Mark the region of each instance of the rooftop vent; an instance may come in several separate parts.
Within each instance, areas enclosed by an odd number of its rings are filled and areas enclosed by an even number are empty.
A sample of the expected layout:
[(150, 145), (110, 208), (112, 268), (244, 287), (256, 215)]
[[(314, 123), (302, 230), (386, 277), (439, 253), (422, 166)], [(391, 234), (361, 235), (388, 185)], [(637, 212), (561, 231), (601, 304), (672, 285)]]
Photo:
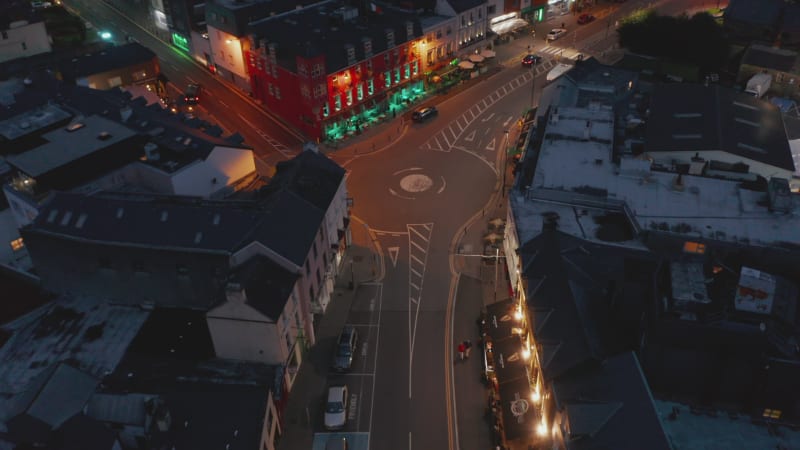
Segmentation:
[(76, 122), (71, 124), (66, 128), (67, 133), (68, 132), (73, 132), (80, 129), (85, 127), (85, 124), (81, 122)]
[(158, 151), (158, 145), (149, 141), (144, 147), (145, 156), (146, 160), (151, 161), (157, 161), (160, 157)]
[(112, 136), (111, 134), (105, 131), (101, 131), (97, 136), (97, 139), (103, 141), (105, 141), (111, 138)]

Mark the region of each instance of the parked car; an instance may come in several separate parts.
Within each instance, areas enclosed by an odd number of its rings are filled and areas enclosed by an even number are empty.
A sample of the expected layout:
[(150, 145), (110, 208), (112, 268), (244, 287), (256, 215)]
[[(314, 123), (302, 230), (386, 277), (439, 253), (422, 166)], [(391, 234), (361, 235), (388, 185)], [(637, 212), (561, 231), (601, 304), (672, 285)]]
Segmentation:
[(416, 122), (423, 122), (428, 119), (438, 114), (438, 110), (433, 106), (427, 106), (429, 107), (418, 108), (412, 115), (412, 119)]
[(184, 93), (184, 102), (190, 105), (199, 103), (200, 97), (201, 85), (192, 83), (188, 85), (186, 90)]
[(579, 24), (587, 24), (595, 20), (595, 16), (588, 14), (584, 13), (579, 16), (577, 22)]
[(531, 67), (532, 65), (541, 63), (542, 58), (538, 55), (534, 54), (529, 54), (522, 58), (522, 66), (525, 67)]
[(358, 344), (358, 333), (354, 326), (350, 325), (345, 326), (338, 339), (333, 361), (332, 368), (337, 371), (346, 371), (351, 369), (353, 360)]
[(324, 417), (324, 425), (326, 429), (334, 430), (343, 428), (346, 425), (347, 415), (348, 389), (346, 385), (340, 386), (331, 386), (328, 390), (327, 399)]
[(546, 39), (548, 41), (552, 41), (556, 40), (561, 37), (568, 32), (565, 28), (556, 28), (548, 32)]
[(348, 450), (349, 449), (347, 438), (342, 436), (339, 436), (330, 438), (326, 441), (326, 445), (325, 450)]

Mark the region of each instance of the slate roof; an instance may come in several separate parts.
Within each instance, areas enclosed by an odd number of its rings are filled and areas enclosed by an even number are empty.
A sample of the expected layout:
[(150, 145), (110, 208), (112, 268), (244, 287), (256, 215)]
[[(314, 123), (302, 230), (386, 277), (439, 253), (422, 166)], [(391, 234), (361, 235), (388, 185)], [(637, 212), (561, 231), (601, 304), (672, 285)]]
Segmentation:
[(254, 241), (258, 241), (298, 266), (303, 266), (322, 223), (325, 213), (289, 190), (281, 189), (258, 201), (210, 201), (187, 197), (98, 193), (94, 195), (86, 195), (58, 192), (42, 207), (34, 223), (23, 230), (23, 234), (39, 233), (86, 241), (110, 243), (126, 246), (142, 246), (192, 252), (233, 253)]
[(123, 125), (100, 116), (86, 117), (80, 121), (84, 126), (71, 132), (67, 127), (62, 127), (46, 133), (41, 136), (47, 141), (42, 145), (19, 154), (9, 155), (7, 159), (8, 163), (32, 177), (39, 177), (79, 160), (101, 152), (106, 153), (121, 153), (125, 162), (130, 162), (135, 158), (128, 152), (113, 152), (117, 146), (134, 137), (136, 133)]
[(598, 449), (605, 448), (619, 450), (637, 450), (642, 449), (667, 450), (672, 448), (663, 428), (647, 383), (635, 354), (631, 352), (625, 352), (607, 359), (592, 369), (555, 381), (553, 385), (553, 394), (557, 409), (565, 409), (571, 439), (564, 439), (568, 450)]
[(741, 64), (771, 69), (783, 72), (792, 72), (798, 60), (798, 54), (794, 51), (757, 44), (754, 44), (749, 46), (742, 57)]
[(106, 427), (97, 421), (82, 414), (77, 414), (65, 422), (57, 432), (54, 437), (54, 442), (48, 448), (54, 450), (112, 450), (117, 440), (115, 431)]
[(58, 427), (72, 416), (80, 412), (98, 385), (98, 380), (83, 372), (65, 363), (59, 363), (30, 381), (26, 390), (14, 397), (11, 401), (9, 428), (13, 435), (22, 435), (26, 439), (40, 439), (41, 436), (27, 437), (25, 430), (14, 430), (13, 419), (23, 415), (34, 419), (44, 424), (52, 430)]
[(293, 273), (274, 263), (264, 256), (257, 256), (249, 260), (243, 265), (237, 268), (233, 278), (240, 282), (244, 288), (247, 299), (246, 303), (272, 320), (277, 321), (291, 295), (293, 289), (299, 278), (298, 274)]
[(700, 84), (673, 83), (656, 85), (653, 90), (644, 149), (649, 152), (680, 151), (693, 153), (710, 150), (719, 150), (791, 171), (795, 170), (780, 111), (769, 103), (718, 85), (706, 86)]
[[(273, 17), (269, 17), (250, 24), (250, 31), (258, 38), (277, 45), (277, 63), (291, 72), (297, 72), (296, 57), (309, 58), (324, 56), (327, 74), (334, 73), (348, 66), (346, 44), (354, 46), (356, 62), (366, 60), (362, 38), (371, 38), (372, 55), (377, 55), (392, 48), (387, 47), (386, 28), (394, 30), (395, 47), (409, 41), (406, 31), (406, 21), (412, 21), (414, 25), (414, 36), (419, 38), (422, 34), (421, 26), (415, 15), (395, 10), (382, 14), (361, 15), (352, 21), (342, 22), (335, 18), (334, 11), (341, 7), (345, 6), (345, 2), (335, 2), (295, 11)], [(298, 35), (299, 26), (305, 31)]]
[(456, 13), (464, 12), (481, 5), (487, 2), (484, 0), (447, 0), (447, 3), (453, 8)]
[(783, 0), (731, 0), (724, 13), (724, 20), (734, 20), (749, 23), (767, 26), (775, 26), (783, 8)]
[(145, 427), (147, 414), (145, 402), (154, 396), (137, 393), (119, 394), (99, 393), (95, 393), (89, 400), (85, 410), (85, 414), (95, 420), (109, 423)]
[(330, 159), (312, 150), (305, 150), (291, 160), (279, 162), (276, 167), (276, 173), (264, 189), (268, 192), (284, 187), (294, 192), (323, 211), (327, 211), (346, 173), (345, 169)]
[[(100, 51), (77, 57), (70, 60), (65, 60), (60, 62), (59, 67), (62, 73), (65, 78), (78, 78), (102, 73), (148, 62), (156, 58), (155, 53), (146, 47), (138, 43), (130, 43), (122, 45), (109, 47)], [(147, 78), (153, 78), (158, 74), (150, 73)]]
[(203, 450), (248, 450), (261, 448), (261, 440), (265, 417), (268, 391), (259, 386), (244, 386), (204, 383), (193, 383), (177, 386), (162, 394), (173, 424), (180, 425), (172, 427), (163, 438), (163, 448)]
[(587, 336), (567, 274), (567, 268), (560, 256), (560, 241), (568, 237), (552, 230), (547, 230), (520, 248), (520, 256), (524, 274), (528, 281), (526, 296), (532, 319), (532, 329), (537, 343), (541, 345), (540, 358), (545, 379), (549, 381), (586, 362), (599, 357), (592, 352), (591, 336)]

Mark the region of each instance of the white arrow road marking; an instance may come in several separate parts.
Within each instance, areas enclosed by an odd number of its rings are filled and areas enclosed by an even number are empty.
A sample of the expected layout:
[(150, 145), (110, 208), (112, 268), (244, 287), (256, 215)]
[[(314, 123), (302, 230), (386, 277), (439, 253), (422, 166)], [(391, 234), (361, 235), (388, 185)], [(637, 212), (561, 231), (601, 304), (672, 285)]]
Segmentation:
[(495, 147), (495, 139), (492, 139), (489, 144), (484, 148), (487, 150), (494, 151)]
[(396, 268), (399, 252), (399, 247), (389, 247), (387, 248), (392, 264), (392, 266)]
[(464, 140), (470, 142), (474, 140), (476, 133), (476, 132), (474, 129), (471, 133), (464, 137)]

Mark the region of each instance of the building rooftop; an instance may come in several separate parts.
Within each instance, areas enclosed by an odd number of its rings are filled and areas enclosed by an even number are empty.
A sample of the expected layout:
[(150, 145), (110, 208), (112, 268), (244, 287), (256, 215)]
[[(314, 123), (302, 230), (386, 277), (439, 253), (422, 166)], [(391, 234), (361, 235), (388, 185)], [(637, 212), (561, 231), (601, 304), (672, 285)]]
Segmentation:
[(291, 295), (299, 275), (288, 271), (262, 255), (252, 258), (241, 266), (237, 268), (233, 276), (244, 288), (246, 296), (246, 303), (272, 320), (277, 321)]
[[(99, 383), (97, 379), (65, 363), (57, 363), (30, 380), (26, 380), (27, 384), (24, 390), (9, 400), (8, 409), (3, 417), (8, 427), (10, 435), (16, 439), (25, 442), (31, 442), (42, 438), (40, 431), (56, 429), (68, 419), (81, 411)], [(41, 424), (45, 424), (47, 428), (41, 428)]]
[(92, 116), (84, 118), (69, 125), (43, 134), (46, 143), (23, 153), (7, 156), (8, 163), (31, 177), (38, 177), (65, 166), (80, 159), (101, 151), (111, 151), (115, 145), (134, 137), (136, 133), (130, 129), (114, 121), (98, 116)]
[[(27, 382), (43, 373), (49, 367), (68, 359), (93, 377), (100, 379), (115, 368), (126, 349), (145, 321), (149, 313), (137, 307), (106, 304), (93, 299), (77, 299), (61, 296), (58, 301), (50, 303), (2, 327), (12, 334), (6, 344), (0, 348), (0, 398), (8, 398), (23, 391)], [(0, 418), (2, 413), (4, 402), (0, 400)]]
[(775, 26), (782, 11), (784, 2), (781, 0), (736, 0), (731, 2), (725, 10), (724, 17), (725, 20), (733, 20), (770, 27)]
[[(251, 31), (258, 40), (263, 39), (267, 45), (274, 43), (276, 47), (278, 64), (292, 72), (297, 72), (296, 57), (310, 58), (324, 55), (326, 73), (333, 73), (368, 58), (365, 54), (363, 39), (367, 38), (371, 39), (371, 55), (378, 55), (422, 35), (421, 26), (415, 15), (393, 9), (391, 13), (379, 14), (361, 11), (342, 2), (336, 1), (267, 18), (250, 24)], [(388, 46), (387, 29), (393, 30), (395, 46)], [(347, 47), (351, 45), (355, 53), (355, 58), (352, 63), (348, 62)], [(406, 27), (407, 20), (413, 24), (413, 36), (408, 37)], [(297, 33), (299, 23), (307, 32), (299, 39)], [(352, 15), (356, 17), (344, 19)]]
[(511, 191), (510, 200), (522, 243), (541, 233), (545, 220), (544, 213), (559, 217), (559, 229), (584, 239), (643, 247), (635, 238), (637, 230), (648, 229), (669, 231), (694, 238), (710, 238), (737, 243), (746, 242), (756, 245), (780, 245), (800, 243), (800, 236), (793, 217), (800, 212), (800, 199), (792, 194), (788, 200), (789, 214), (771, 213), (766, 191), (749, 190), (739, 181), (688, 175), (678, 176), (675, 172), (651, 170), (651, 163), (646, 159), (623, 155), (618, 165), (612, 162), (614, 116), (610, 108), (595, 105), (587, 108), (565, 107), (552, 107), (548, 119), (539, 127), (542, 138), (538, 153), (530, 150), (527, 157), (536, 159), (530, 180), (521, 180), (520, 190)]
[(95, 393), (90, 398), (85, 409), (85, 414), (89, 417), (98, 421), (132, 426), (145, 427), (147, 415), (146, 402), (155, 397), (152, 395), (137, 393), (114, 394), (108, 393)]
[(795, 168), (779, 109), (770, 103), (719, 85), (704, 86), (699, 84), (671, 83), (656, 85), (653, 89), (647, 122), (651, 124), (646, 130), (645, 150), (650, 153), (667, 151), (692, 153), (713, 150), (721, 151), (793, 172)]
[[(130, 43), (122, 45), (114, 46), (92, 53), (75, 57), (69, 60), (62, 60), (58, 65), (65, 79), (75, 79), (102, 73), (148, 62), (156, 58), (156, 54), (148, 48), (138, 43)], [(151, 79), (157, 77), (157, 72), (147, 74), (143, 79)]]
[(672, 448), (663, 427), (651, 393), (637, 358), (633, 352), (626, 352), (608, 358), (594, 367), (553, 382), (553, 393), (557, 407), (566, 409), (569, 432), (566, 449), (573, 450), (608, 448), (618, 450), (660, 449), (667, 450)]
[(747, 49), (742, 57), (741, 65), (749, 65), (771, 69), (783, 72), (796, 72), (798, 69), (798, 54), (796, 51), (764, 45), (758, 44), (752, 44)]
[(83, 414), (77, 414), (66, 421), (55, 433), (52, 440), (51, 448), (62, 450), (113, 450), (117, 448), (117, 432), (90, 418)]
[[(36, 107), (16, 116), (0, 121), (0, 136), (6, 140), (13, 141), (24, 136), (41, 132), (61, 123), (64, 123), (73, 116), (72, 114), (56, 104), (45, 104), (40, 106)], [(4, 153), (20, 151), (12, 145), (10, 145), (3, 150)]]
[(323, 211), (327, 211), (337, 192), (346, 173), (345, 169), (327, 157), (315, 151), (307, 150), (302, 152), (293, 159), (277, 163), (276, 172), (263, 191), (270, 192), (284, 188), (288, 189)]

